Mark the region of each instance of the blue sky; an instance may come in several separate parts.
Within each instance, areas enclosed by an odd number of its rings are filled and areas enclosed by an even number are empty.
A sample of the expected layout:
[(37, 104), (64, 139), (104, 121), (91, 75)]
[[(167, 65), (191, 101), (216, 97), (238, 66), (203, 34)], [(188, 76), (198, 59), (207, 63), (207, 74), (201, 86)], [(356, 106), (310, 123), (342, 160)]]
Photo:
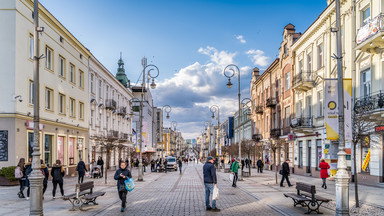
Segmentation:
[[(166, 104), (172, 106), (171, 121), (178, 121), (178, 127), (183, 133), (185, 138), (194, 138), (200, 133), (205, 121), (210, 120), (209, 106), (216, 104), (221, 108), (221, 121), (236, 111), (237, 91), (237, 81), (232, 89), (225, 88), (226, 80), (222, 73), (223, 68), (230, 63), (235, 63), (240, 67), (242, 76), (241, 85), (243, 97), (250, 97), (249, 93), (250, 71), (256, 66), (263, 70), (271, 63), (278, 53), (278, 49), (282, 40), (283, 27), (289, 23), (295, 24), (297, 32), (304, 32), (326, 7), (326, 0), (108, 0), (39, 0), (43, 5), (115, 75), (117, 67), (117, 61), (122, 51), (128, 78), (134, 83), (138, 80), (141, 69), (140, 59), (144, 56), (148, 57), (148, 62), (156, 65), (160, 71), (158, 80), (159, 87), (153, 91), (155, 105), (161, 107)], [(163, 126), (167, 127), (171, 124), (166, 120)]]

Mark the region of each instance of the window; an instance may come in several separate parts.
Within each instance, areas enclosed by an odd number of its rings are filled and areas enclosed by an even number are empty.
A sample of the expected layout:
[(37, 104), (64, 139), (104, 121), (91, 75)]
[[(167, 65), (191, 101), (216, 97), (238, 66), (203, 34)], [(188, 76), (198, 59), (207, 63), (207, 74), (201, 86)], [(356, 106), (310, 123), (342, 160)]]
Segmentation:
[(308, 72), (311, 72), (312, 70), (312, 53), (308, 53), (310, 54), (307, 54), (307, 68)]
[(91, 127), (93, 127), (93, 123), (94, 119), (93, 121), (94, 116), (94, 112), (95, 111), (91, 110), (91, 116), (90, 123)]
[(90, 83), (91, 93), (94, 93), (94, 76), (95, 75), (91, 74), (91, 82)]
[[(362, 165), (367, 155), (370, 148), (370, 147), (369, 143), (367, 146), (364, 142), (361, 145), (361, 165)], [(365, 171), (362, 168), (361, 171), (363, 173), (370, 173), (370, 163), (368, 163), (368, 165)]]
[(290, 78), (290, 72), (289, 72), (285, 74), (285, 91), (289, 90), (290, 88), (290, 83), (291, 85), (290, 81), (291, 83)]
[(48, 88), (46, 88), (45, 91), (45, 109), (49, 110), (53, 110), (53, 90)]
[(61, 161), (61, 164), (64, 164), (64, 137), (62, 136), (58, 136), (57, 145), (57, 159)]
[(99, 98), (102, 98), (102, 80), (99, 80), (99, 84), (98, 89)]
[(32, 80), (29, 80), (29, 95), (28, 99), (29, 105), (33, 105), (34, 104), (33, 100), (34, 96), (34, 85)]
[(79, 71), (79, 86), (80, 88), (84, 88), (84, 72), (80, 70)]
[(285, 127), (289, 127), (290, 125), (290, 107), (286, 107), (285, 110)]
[(45, 135), (44, 152), (44, 160), (46, 165), (48, 166), (52, 166), (52, 147), (53, 139), (53, 135)]
[(28, 132), (28, 158), (32, 158), (33, 149), (34, 145), (34, 133), (32, 132)]
[(304, 69), (303, 62), (303, 60), (300, 60), (299, 63), (299, 73), (302, 73)]
[(59, 97), (58, 99), (59, 105), (58, 103), (59, 107), (59, 114), (65, 114), (65, 106), (66, 104), (65, 95), (59, 93)]
[(75, 83), (75, 66), (72, 64), (70, 64), (70, 72), (69, 79), (70, 77), (70, 82)]
[(323, 91), (319, 91), (318, 94), (318, 117), (322, 117), (323, 115)]
[(47, 46), (46, 49), (45, 57), (46, 59), (46, 68), (50, 70), (53, 70), (53, 61), (52, 63), (53, 50)]
[(299, 141), (299, 162), (298, 167), (301, 168), (303, 167), (303, 141)]
[(287, 45), (286, 43), (284, 46), (284, 56), (288, 56), (288, 52)]
[(366, 25), (369, 21), (371, 13), (370, 12), (370, 7), (366, 7), (368, 8), (363, 9), (361, 13), (362, 13), (361, 16), (362, 14), (362, 19), (361, 21), (362, 25), (360, 26), (362, 26)]
[(29, 58), (33, 60), (34, 58), (34, 37), (31, 33), (29, 36)]
[(59, 76), (64, 77), (65, 77), (65, 59), (61, 56), (59, 56)]
[(361, 92), (364, 97), (366, 97), (370, 95), (371, 89), (371, 72), (369, 68), (361, 73), (361, 80), (362, 88), (362, 92)]
[(311, 117), (312, 115), (312, 96), (307, 96), (306, 99), (306, 103), (307, 117)]
[(296, 118), (301, 118), (302, 116), (303, 107), (302, 104), (302, 100), (301, 100), (297, 102), (296, 105)]
[(106, 86), (106, 97), (104, 98), (108, 99), (109, 97), (109, 86)]
[(84, 117), (84, 103), (80, 102), (79, 103), (79, 119), (82, 119), (83, 121)]
[(74, 157), (74, 145), (75, 139), (72, 137), (71, 136), (68, 140), (68, 151), (69, 161), (69, 165), (73, 165), (75, 164)]
[(322, 158), (322, 141), (321, 139), (317, 139), (316, 142), (316, 156), (317, 154), (316, 161), (316, 169), (319, 170), (320, 170), (319, 165), (320, 161)]
[(321, 43), (318, 47), (318, 69), (322, 68), (323, 66), (323, 44)]
[(75, 100), (76, 99), (70, 98), (70, 115), (68, 116), (73, 117), (75, 117), (76, 113), (76, 107), (75, 109), (76, 105)]
[(281, 80), (278, 80), (278, 96), (282, 95), (281, 94)]
[(78, 152), (78, 156), (79, 160), (82, 160), (83, 156), (83, 138), (78, 138), (78, 142), (77, 146)]

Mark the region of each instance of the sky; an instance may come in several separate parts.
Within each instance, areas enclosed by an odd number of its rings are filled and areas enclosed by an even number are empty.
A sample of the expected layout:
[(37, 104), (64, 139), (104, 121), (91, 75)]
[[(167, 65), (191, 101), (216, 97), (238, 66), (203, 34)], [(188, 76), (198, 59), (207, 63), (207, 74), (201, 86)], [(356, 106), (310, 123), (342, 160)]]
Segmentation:
[(157, 88), (152, 91), (155, 106), (162, 107), (167, 104), (172, 107), (169, 120), (164, 119), (164, 127), (170, 127), (171, 121), (177, 121), (177, 129), (181, 131), (185, 139), (196, 138), (204, 127), (204, 122), (211, 121), (215, 124), (217, 120), (211, 119), (210, 107), (217, 104), (220, 108), (220, 123), (238, 110), (237, 98), (238, 86), (237, 75), (232, 80), (234, 86), (230, 89), (226, 88), (227, 78), (222, 74), (226, 65), (235, 64), (240, 68), (241, 98), (250, 98), (250, 90), (251, 70), (257, 66), (262, 72), (277, 57), (284, 26), (292, 22), (298, 32), (304, 32), (326, 7), (326, 0), (107, 0), (39, 0), (44, 5), (111, 73), (116, 74), (121, 51), (125, 65), (126, 73), (132, 84), (137, 84), (142, 69), (141, 62), (142, 57), (147, 57), (148, 63), (156, 65), (159, 69), (159, 75), (156, 80)]

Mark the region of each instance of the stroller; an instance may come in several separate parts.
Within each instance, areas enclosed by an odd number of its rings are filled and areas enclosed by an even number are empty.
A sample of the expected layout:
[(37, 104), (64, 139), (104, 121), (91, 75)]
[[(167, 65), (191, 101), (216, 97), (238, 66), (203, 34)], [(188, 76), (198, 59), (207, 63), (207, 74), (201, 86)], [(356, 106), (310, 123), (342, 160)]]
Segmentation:
[(92, 172), (93, 170), (93, 176), (91, 177), (96, 178), (100, 178), (101, 177), (100, 173), (101, 175), (101, 166), (100, 165), (96, 165), (95, 167), (94, 165)]

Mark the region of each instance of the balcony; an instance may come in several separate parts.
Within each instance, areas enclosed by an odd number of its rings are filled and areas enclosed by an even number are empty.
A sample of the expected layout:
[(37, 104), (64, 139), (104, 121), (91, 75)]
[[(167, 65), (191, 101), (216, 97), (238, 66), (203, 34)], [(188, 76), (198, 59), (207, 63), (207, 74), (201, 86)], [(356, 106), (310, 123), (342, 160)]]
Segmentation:
[(263, 106), (256, 106), (255, 109), (256, 114), (263, 114)]
[(300, 72), (296, 75), (294, 76), (293, 81), (293, 89), (300, 91), (307, 91), (313, 88), (314, 86), (315, 77), (313, 72), (302, 72), (304, 71)]
[(112, 99), (107, 99), (106, 102), (105, 106), (107, 110), (115, 110), (116, 108), (116, 101)]
[(271, 129), (270, 132), (270, 137), (273, 139), (278, 139), (281, 135), (281, 129), (279, 128), (274, 128), (276, 129)]
[(252, 140), (257, 141), (255, 142), (260, 142), (261, 138), (262, 140), (262, 135), (260, 134), (253, 134), (252, 136)]
[(271, 97), (267, 99), (266, 102), (266, 107), (275, 107), (277, 104), (276, 98)]
[(119, 136), (119, 132), (118, 131), (110, 130), (112, 131), (108, 131), (108, 137), (111, 138), (118, 138)]
[(306, 133), (312, 133), (313, 131), (313, 118), (311, 117), (298, 117), (300, 118), (296, 118), (292, 119), (291, 124), (291, 126), (295, 132)]
[(117, 113), (117, 115), (125, 116), (126, 114), (126, 107), (119, 107)]
[(129, 136), (127, 133), (120, 133), (120, 139), (123, 140), (128, 140)]
[(382, 37), (383, 37), (384, 33), (384, 14), (382, 13), (381, 13), (374, 18), (370, 20), (363, 26), (359, 28), (357, 33), (356, 40), (357, 45), (356, 49), (361, 51), (370, 53), (375, 54), (377, 54), (382, 52), (384, 48), (384, 41)]
[(365, 114), (369, 115), (370, 118), (379, 121), (384, 119), (384, 91), (379, 91), (367, 96), (356, 99), (354, 110), (357, 114)]

